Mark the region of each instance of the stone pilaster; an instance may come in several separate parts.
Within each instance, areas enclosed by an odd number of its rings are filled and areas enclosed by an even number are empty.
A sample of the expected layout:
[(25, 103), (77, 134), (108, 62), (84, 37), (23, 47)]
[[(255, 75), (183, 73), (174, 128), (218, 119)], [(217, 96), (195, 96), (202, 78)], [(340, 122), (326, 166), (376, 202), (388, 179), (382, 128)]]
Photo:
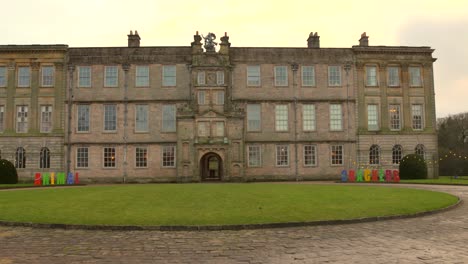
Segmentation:
[(30, 96), (31, 94), (31, 98), (28, 120), (29, 124), (28, 133), (38, 133), (40, 129), (40, 112), (38, 102), (38, 98), (40, 82), (40, 66), (39, 62), (31, 62), (31, 82), (30, 87), (31, 91)]
[(54, 64), (55, 66), (55, 73), (54, 100), (53, 119), (53, 133), (63, 133), (64, 130), (62, 120), (64, 120), (64, 116), (63, 116), (65, 109), (64, 110), (65, 90), (62, 88), (66, 87), (65, 83), (64, 72), (64, 64), (60, 62)]
[(5, 112), (5, 133), (14, 133), (15, 129), (16, 111), (14, 101), (16, 77), (16, 66), (15, 62), (11, 61), (8, 65), (8, 70), (7, 95), (7, 102)]
[(380, 115), (381, 119), (380, 126), (382, 130), (388, 130), (389, 128), (389, 121), (388, 117), (389, 110), (388, 112), (387, 86), (386, 63), (380, 63), (379, 66), (379, 78), (381, 93), (381, 107), (380, 111), (381, 111)]

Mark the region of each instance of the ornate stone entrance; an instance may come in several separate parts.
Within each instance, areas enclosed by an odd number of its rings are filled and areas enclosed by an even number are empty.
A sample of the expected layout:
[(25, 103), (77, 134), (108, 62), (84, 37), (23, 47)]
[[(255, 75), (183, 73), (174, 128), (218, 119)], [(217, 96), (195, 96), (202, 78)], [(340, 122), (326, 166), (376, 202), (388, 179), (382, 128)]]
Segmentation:
[(222, 180), (223, 174), (223, 165), (222, 158), (217, 154), (213, 152), (209, 152), (202, 157), (200, 161), (200, 170), (201, 180), (204, 181), (218, 181)]

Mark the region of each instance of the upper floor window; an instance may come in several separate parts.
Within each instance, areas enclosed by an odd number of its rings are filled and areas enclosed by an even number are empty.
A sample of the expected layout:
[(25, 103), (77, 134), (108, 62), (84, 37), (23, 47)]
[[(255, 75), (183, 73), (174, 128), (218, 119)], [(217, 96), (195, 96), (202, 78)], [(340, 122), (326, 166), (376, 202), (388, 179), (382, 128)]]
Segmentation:
[(24, 66), (20, 66), (22, 67), (18, 67), (18, 87), (29, 87), (30, 85), (30, 67)]
[(287, 86), (288, 84), (287, 66), (275, 66), (275, 86)]
[(392, 104), (389, 107), (390, 125), (390, 129), (393, 130), (400, 130), (401, 128), (401, 114), (400, 105)]
[(414, 104), (411, 106), (412, 116), (412, 128), (415, 130), (422, 130), (424, 126), (423, 123), (423, 105), (421, 104)]
[(0, 66), (0, 87), (6, 87), (7, 81), (6, 82), (7, 78), (7, 67), (3, 66)]
[(315, 105), (311, 104), (305, 104), (302, 106), (303, 110), (303, 130), (306, 131), (312, 131), (316, 130), (316, 124), (315, 109)]
[(42, 147), (40, 153), (40, 168), (50, 168), (50, 150), (46, 147)]
[(198, 103), (199, 105), (203, 105), (207, 104), (206, 99), (206, 92), (205, 90), (201, 90), (199, 91), (198, 92)]
[(148, 124), (148, 105), (136, 105), (135, 108), (136, 113), (135, 116), (135, 132), (147, 132), (149, 131)]
[(27, 133), (28, 131), (28, 106), (24, 105), (20, 105), (18, 106), (17, 107), (17, 125), (16, 132), (19, 133)]
[(91, 87), (91, 67), (89, 66), (79, 66), (78, 69), (78, 87)]
[(135, 86), (138, 87), (149, 87), (149, 66), (145, 65), (140, 65), (136, 66), (136, 71)]
[(254, 65), (252, 66), (247, 66), (247, 85), (250, 86), (260, 86), (261, 82), (261, 77), (260, 66), (258, 65)]
[(214, 104), (219, 105), (224, 105), (224, 101), (225, 93), (224, 91), (214, 91)]
[(341, 104), (331, 104), (330, 107), (330, 130), (333, 131), (339, 131), (343, 129), (342, 124), (342, 109)]
[(174, 65), (164, 65), (163, 68), (162, 85), (165, 86), (176, 86), (176, 66)]
[(380, 164), (380, 149), (378, 145), (373, 145), (370, 147), (369, 154), (369, 164), (376, 165)]
[(328, 69), (328, 82), (329, 86), (341, 86), (341, 67), (339, 66), (329, 66)]
[(223, 85), (225, 84), (224, 77), (224, 71), (218, 71), (216, 72), (217, 76), (217, 85)]
[(79, 168), (86, 168), (88, 167), (89, 159), (89, 152), (88, 147), (78, 147), (76, 151), (76, 167)]
[(41, 133), (48, 133), (52, 131), (52, 106), (50, 105), (44, 105), (42, 106), (41, 107), (41, 124), (40, 129)]
[(247, 131), (260, 131), (261, 129), (261, 105), (259, 104), (248, 104), (247, 107)]
[(41, 67), (41, 86), (45, 87), (49, 87), (54, 85), (54, 67), (52, 66), (45, 66)]
[(368, 130), (371, 131), (379, 130), (378, 110), (378, 105), (376, 104), (371, 104), (367, 105), (367, 110), (368, 126)]
[(176, 106), (174, 105), (163, 105), (162, 114), (162, 131), (165, 132), (176, 132)]
[(77, 108), (77, 132), (89, 132), (90, 127), (89, 110), (90, 105), (78, 105)]
[(0, 105), (0, 132), (3, 132), (4, 130), (4, 125), (5, 113), (4, 115), (5, 111), (5, 107), (4, 105)]
[(197, 78), (197, 83), (200, 85), (205, 85), (205, 80), (206, 80), (205, 76), (205, 72), (204, 71), (200, 71), (199, 73), (198, 71)]
[(410, 86), (414, 87), (418, 87), (422, 86), (421, 72), (421, 68), (419, 67), (409, 67), (409, 76)]
[(117, 109), (116, 105), (112, 104), (113, 105), (104, 105), (104, 131), (108, 131), (106, 132), (112, 131), (116, 131), (117, 129)]
[(400, 67), (394, 66), (389, 66), (387, 72), (388, 70), (388, 86), (400, 86), (399, 68)]
[(107, 87), (117, 87), (118, 85), (118, 67), (116, 66), (105, 66), (105, 81), (104, 86)]
[(366, 85), (369, 86), (377, 86), (377, 70), (376, 66), (366, 66)]
[(276, 105), (275, 108), (275, 115), (276, 131), (288, 131), (288, 105)]
[(301, 70), (302, 86), (315, 86), (315, 70), (314, 66), (303, 66), (302, 65)]

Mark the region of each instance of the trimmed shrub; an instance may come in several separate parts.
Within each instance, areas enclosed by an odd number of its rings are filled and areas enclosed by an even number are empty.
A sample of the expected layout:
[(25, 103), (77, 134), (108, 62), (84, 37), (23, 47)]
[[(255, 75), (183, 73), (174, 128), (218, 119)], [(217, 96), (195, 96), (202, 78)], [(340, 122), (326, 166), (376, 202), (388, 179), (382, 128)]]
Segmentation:
[(12, 162), (9, 161), (4, 159), (0, 159), (0, 184), (17, 184), (18, 182), (18, 178), (17, 171), (15, 167)]
[(399, 168), (399, 174), (401, 179), (423, 179), (427, 178), (427, 165), (423, 157), (419, 155), (415, 154), (408, 154), (400, 161)]

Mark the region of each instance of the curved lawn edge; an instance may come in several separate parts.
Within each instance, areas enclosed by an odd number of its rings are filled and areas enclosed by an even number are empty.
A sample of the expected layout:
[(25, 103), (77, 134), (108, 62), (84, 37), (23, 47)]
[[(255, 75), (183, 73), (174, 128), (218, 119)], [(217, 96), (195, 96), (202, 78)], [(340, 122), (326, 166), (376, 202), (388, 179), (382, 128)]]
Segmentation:
[(262, 224), (228, 225), (205, 225), (185, 226), (181, 225), (167, 226), (155, 226), (113, 225), (88, 225), (66, 224), (50, 224), (40, 223), (22, 222), (0, 221), (0, 226), (10, 226), (27, 227), (53, 229), (94, 230), (134, 231), (146, 230), (155, 231), (210, 231), (233, 230), (246, 230), (261, 229), (282, 228), (293, 227), (314, 226), (335, 225), (339, 225), (361, 223), (381, 221), (389, 220), (413, 218), (426, 216), (444, 212), (457, 208), (463, 201), (460, 197), (450, 194), (457, 198), (457, 202), (446, 207), (437, 209), (410, 214), (385, 216), (368, 217), (351, 219), (335, 220), (328, 220), (301, 222), (270, 223)]

